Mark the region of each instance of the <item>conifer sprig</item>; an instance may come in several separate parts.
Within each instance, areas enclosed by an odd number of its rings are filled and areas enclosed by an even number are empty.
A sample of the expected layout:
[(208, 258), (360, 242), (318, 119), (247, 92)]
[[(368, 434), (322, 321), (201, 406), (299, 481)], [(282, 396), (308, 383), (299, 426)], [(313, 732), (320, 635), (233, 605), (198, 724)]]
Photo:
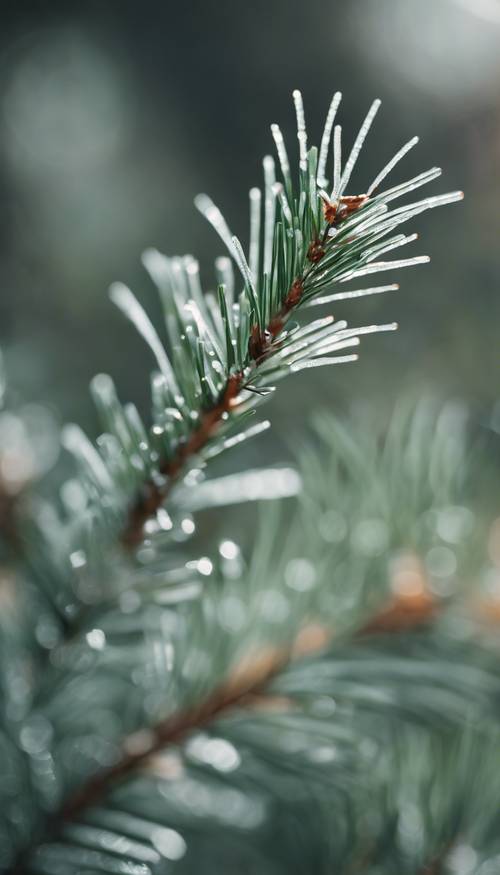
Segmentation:
[[(272, 125), (281, 178), (277, 182), (274, 158), (264, 157), (264, 190), (250, 190), (250, 238), (247, 252), (230, 230), (221, 212), (207, 195), (198, 195), (196, 205), (220, 236), (230, 256), (216, 259), (218, 294), (202, 292), (198, 262), (191, 256), (168, 258), (151, 249), (143, 253), (143, 263), (158, 288), (165, 316), (167, 349), (140, 303), (125, 285), (116, 282), (109, 291), (114, 302), (134, 324), (151, 349), (159, 368), (152, 380), (153, 424), (148, 430), (132, 405), (121, 406), (110, 378), (100, 374), (91, 385), (107, 431), (96, 451), (74, 425), (65, 430), (65, 445), (82, 459), (94, 493), (107, 493), (106, 505), (115, 504), (121, 541), (128, 547), (136, 547), (146, 535), (173, 527), (163, 504), (171, 489), (192, 467), (203, 468), (211, 457), (265, 430), (270, 422), (251, 423), (256, 408), (286, 374), (308, 368), (354, 361), (361, 335), (395, 329), (395, 324), (352, 327), (330, 315), (301, 325), (291, 318), (305, 307), (398, 289), (394, 284), (324, 294), (332, 287), (375, 273), (425, 263), (426, 256), (385, 261), (380, 257), (415, 240), (417, 235), (391, 234), (397, 227), (427, 209), (460, 200), (461, 191), (433, 197), (391, 209), (391, 202), (434, 180), (442, 172), (436, 167), (380, 193), (379, 186), (419, 139), (415, 137), (402, 147), (361, 195), (345, 195), (360, 152), (381, 102), (374, 101), (343, 165), (340, 126), (334, 128), (330, 191), (327, 175), (332, 131), (341, 96), (335, 93), (328, 112), (320, 147), (309, 147), (301, 92), (293, 91), (299, 144), (299, 172), (293, 173), (282, 133), (277, 125)], [(123, 500), (116, 505), (117, 491)]]

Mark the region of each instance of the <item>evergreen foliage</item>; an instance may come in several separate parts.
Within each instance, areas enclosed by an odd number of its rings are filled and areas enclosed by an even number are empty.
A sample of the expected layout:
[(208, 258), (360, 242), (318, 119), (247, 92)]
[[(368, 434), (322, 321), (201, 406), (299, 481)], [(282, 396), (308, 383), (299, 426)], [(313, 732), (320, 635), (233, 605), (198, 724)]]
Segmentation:
[[(498, 865), (498, 723), (500, 696), (497, 652), (479, 623), (465, 613), (469, 579), (481, 564), (482, 532), (467, 492), (468, 455), (464, 412), (458, 406), (402, 405), (383, 440), (363, 421), (352, 430), (325, 412), (314, 425), (315, 440), (299, 454), (298, 468), (271, 468), (212, 478), (209, 460), (268, 427), (254, 416), (282, 378), (295, 371), (351, 361), (361, 336), (395, 325), (350, 327), (330, 316), (303, 318), (315, 306), (397, 289), (396, 285), (344, 289), (366, 275), (425, 262), (425, 256), (385, 261), (385, 254), (416, 239), (396, 229), (425, 210), (461, 199), (460, 191), (392, 206), (439, 175), (437, 167), (385, 190), (382, 184), (418, 138), (401, 148), (362, 195), (346, 194), (363, 143), (380, 105), (374, 101), (343, 164), (340, 126), (334, 126), (341, 95), (332, 99), (319, 148), (309, 148), (301, 95), (295, 91), (300, 166), (293, 173), (280, 129), (272, 125), (281, 177), (276, 181), (274, 159), (264, 158), (264, 189), (250, 191), (250, 240), (246, 251), (209, 197), (200, 194), (195, 203), (221, 237), (229, 254), (216, 259), (217, 294), (202, 291), (198, 264), (191, 255), (172, 259), (148, 249), (142, 260), (158, 289), (166, 323), (156, 327), (127, 286), (114, 283), (110, 296), (143, 336), (154, 357), (151, 422), (145, 425), (134, 405), (120, 403), (110, 376), (95, 377), (92, 390), (104, 430), (95, 446), (75, 424), (64, 428), (63, 445), (76, 457), (77, 473), (51, 502), (6, 476), (0, 484), (1, 589), (0, 644), (0, 870), (5, 873), (158, 875), (164, 873), (330, 873), (491, 875)], [(243, 499), (266, 500), (250, 556), (225, 537), (209, 557), (197, 554), (196, 518), (202, 511)], [(6, 472), (9, 449), (0, 426), (0, 470)]]

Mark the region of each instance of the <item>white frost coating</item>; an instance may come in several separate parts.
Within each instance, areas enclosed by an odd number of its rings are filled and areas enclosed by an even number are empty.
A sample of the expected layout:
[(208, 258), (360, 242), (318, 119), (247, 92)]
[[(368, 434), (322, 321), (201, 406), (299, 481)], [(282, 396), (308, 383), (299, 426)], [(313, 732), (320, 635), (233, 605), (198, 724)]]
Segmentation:
[(170, 271), (173, 292), (177, 307), (181, 307), (187, 300), (189, 295), (187, 276), (185, 270), (184, 259), (178, 256), (174, 256), (167, 260), (167, 266)]
[(261, 210), (261, 204), (262, 196), (259, 188), (252, 188), (249, 193), (250, 209), (250, 233), (249, 256), (249, 266), (251, 272), (257, 283), (259, 270), (260, 250), (260, 232)]
[(216, 455), (223, 450), (225, 450), (237, 445), (252, 437), (256, 436), (270, 428), (271, 424), (269, 420), (265, 420), (252, 426), (246, 430), (224, 440), (220, 446), (220, 444), (208, 449), (203, 455), (207, 459)]
[(233, 246), (235, 253), (235, 259), (240, 269), (244, 280), (249, 287), (254, 296), (256, 302), (257, 300), (254, 279), (247, 262), (240, 242), (237, 237), (233, 237), (232, 240)]
[(434, 167), (421, 173), (407, 181), (389, 189), (377, 196), (377, 200), (381, 200), (386, 203), (404, 195), (430, 182), (439, 177), (443, 173), (440, 167)]
[(160, 291), (171, 291), (171, 281), (169, 263), (169, 259), (155, 248), (151, 247), (146, 249), (142, 254), (141, 259), (143, 265), (153, 281)]
[(303, 351), (295, 357), (291, 363), (294, 364), (305, 359), (314, 358), (339, 351), (346, 348), (357, 347), (360, 343), (359, 337), (354, 336), (349, 338), (337, 339), (326, 339), (308, 349)]
[(174, 861), (181, 859), (185, 854), (187, 850), (187, 844), (181, 835), (175, 830), (165, 827), (159, 827), (152, 830), (150, 838), (151, 842), (157, 850), (164, 858)]
[(336, 125), (334, 130), (333, 149), (333, 186), (331, 196), (331, 200), (336, 200), (339, 195), (341, 182), (342, 143), (342, 128), (340, 125)]
[(427, 263), (431, 260), (429, 256), (417, 256), (417, 257), (392, 261), (382, 262), (376, 262), (369, 265), (358, 270), (354, 271), (343, 277), (338, 277), (337, 280), (341, 282), (346, 282), (351, 279), (377, 272), (412, 266)]
[(297, 88), (293, 92), (293, 97), (297, 122), (297, 135), (299, 143), (299, 165), (302, 170), (307, 170), (307, 135), (303, 102), (302, 94)]
[(183, 259), (183, 264), (188, 286), (189, 294), (197, 303), (201, 311), (204, 309), (204, 297), (200, 279), (199, 262), (191, 255), (186, 255)]
[(223, 284), (225, 287), (225, 294), (228, 304), (232, 305), (234, 298), (234, 277), (233, 264), (230, 258), (226, 256), (218, 256), (215, 261), (215, 265), (216, 273), (219, 284)]
[(228, 249), (229, 253), (234, 256), (234, 249), (232, 243), (232, 234), (219, 208), (214, 203), (208, 195), (201, 193), (195, 197), (194, 202), (196, 207), (217, 232)]
[(285, 183), (290, 181), (290, 165), (282, 132), (277, 124), (271, 124), (271, 131), (277, 150), (278, 158)]
[(380, 99), (376, 99), (372, 104), (367, 114), (352, 148), (343, 173), (341, 181), (339, 194), (342, 195), (345, 190), (350, 178), (360, 152), (381, 103)]
[(462, 190), (450, 193), (423, 199), (420, 201), (398, 207), (387, 213), (386, 221), (381, 223), (377, 230), (387, 227), (396, 227), (427, 210), (462, 200), (464, 196)]
[(358, 361), (358, 354), (352, 354), (343, 356), (319, 358), (298, 363), (292, 364), (290, 370), (293, 372), (329, 365), (340, 364)]
[(150, 348), (166, 381), (169, 388), (175, 394), (180, 394), (174, 372), (166, 352), (154, 327), (146, 313), (129, 288), (122, 283), (112, 283), (109, 292), (111, 299), (134, 325), (139, 333), (144, 339)]
[(285, 194), (283, 186), (280, 182), (276, 182), (273, 186), (273, 192), (275, 196), (279, 199), (283, 212), (285, 218), (290, 227), (293, 223), (292, 213), (289, 206), (288, 201)]
[(274, 234), (274, 230), (276, 203), (273, 187), (276, 180), (275, 173), (275, 163), (272, 156), (265, 156), (263, 160), (263, 166), (265, 186), (264, 232), (263, 273), (270, 277), (272, 265), (272, 257)]
[(367, 195), (371, 196), (373, 193), (392, 170), (413, 147), (419, 143), (419, 136), (415, 136), (404, 145), (400, 149), (378, 174), (370, 185), (367, 190)]
[[(331, 317), (331, 321), (323, 327), (306, 337), (302, 335), (293, 343), (279, 351), (276, 356), (283, 359), (286, 359), (304, 350), (309, 350), (318, 343), (330, 338), (334, 335), (337, 337), (340, 332), (347, 328), (347, 322), (343, 320), (333, 324), (333, 317)], [(326, 323), (326, 320), (317, 320), (318, 324), (320, 322)]]
[(187, 489), (177, 493), (177, 500), (181, 506), (193, 511), (205, 508), (241, 503), (248, 500), (266, 500), (293, 496), (299, 493), (303, 484), (299, 474), (295, 469), (286, 467), (273, 469), (254, 469), (238, 474), (225, 476), (197, 484), (196, 489)]
[(94, 376), (90, 384), (91, 392), (95, 400), (100, 407), (105, 410), (107, 414), (113, 422), (112, 429), (118, 439), (125, 449), (132, 452), (133, 442), (126, 419), (123, 415), (124, 410), (119, 406), (114, 384), (112, 379), (109, 375), (100, 373)]
[(224, 444), (225, 448), (229, 448), (242, 442), (249, 438), (262, 433), (270, 428), (271, 424), (269, 420), (265, 420), (232, 437), (225, 439)]
[(321, 141), (319, 154), (317, 180), (318, 186), (323, 187), (327, 185), (328, 181), (325, 176), (329, 149), (333, 125), (342, 96), (341, 92), (336, 92), (333, 97), (328, 111)]
[(224, 357), (218, 338), (198, 306), (197, 302), (193, 300), (189, 300), (184, 306), (184, 310), (188, 311), (192, 316), (196, 324), (201, 339), (208, 343), (219, 360), (222, 364)]
[(382, 332), (394, 331), (398, 329), (398, 323), (394, 322), (380, 325), (376, 324), (372, 325), (349, 328), (339, 333), (343, 338), (351, 336), (358, 336)]
[(359, 344), (359, 337), (355, 335), (353, 330), (352, 336), (346, 337), (345, 332), (340, 332), (334, 336), (321, 339), (310, 348), (310, 352), (306, 351), (302, 352), (298, 358), (302, 358), (304, 355), (309, 354), (312, 356), (332, 351), (337, 348), (339, 349), (344, 348), (347, 346), (355, 346)]
[(399, 284), (390, 284), (384, 286), (365, 288), (367, 289), (358, 289), (346, 292), (340, 292), (320, 297), (313, 299), (305, 304), (306, 307), (316, 306), (329, 304), (336, 301), (351, 299), (376, 294), (380, 294), (388, 291), (399, 290)]
[(381, 255), (400, 247), (410, 244), (418, 239), (418, 233), (413, 233), (413, 234), (406, 236), (404, 234), (398, 235), (385, 243), (368, 249), (363, 252), (362, 256), (366, 258), (369, 263), (373, 258), (377, 258)]
[(426, 208), (431, 209), (440, 206), (449, 204), (460, 201), (464, 199), (464, 192), (460, 190), (441, 195), (430, 197), (425, 200)]
[[(295, 335), (296, 339), (301, 339), (307, 335), (315, 332), (321, 329), (334, 323), (334, 315), (330, 315), (325, 317), (314, 320), (310, 323), (299, 330), (299, 334)], [(342, 323), (337, 323), (338, 325)]]
[(69, 423), (62, 430), (61, 437), (61, 441), (66, 450), (76, 457), (79, 460), (84, 462), (92, 474), (95, 480), (102, 488), (107, 489), (111, 488), (113, 484), (108, 471), (101, 457), (95, 447), (78, 425)]

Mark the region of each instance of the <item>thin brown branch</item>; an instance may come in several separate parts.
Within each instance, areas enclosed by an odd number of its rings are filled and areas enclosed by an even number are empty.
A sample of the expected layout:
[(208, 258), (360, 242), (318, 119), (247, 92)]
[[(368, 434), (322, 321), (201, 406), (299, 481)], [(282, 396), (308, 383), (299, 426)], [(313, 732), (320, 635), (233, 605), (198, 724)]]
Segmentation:
[(80, 791), (67, 801), (61, 810), (59, 818), (63, 821), (71, 820), (81, 812), (101, 799), (111, 787), (116, 787), (133, 772), (141, 769), (151, 757), (168, 747), (179, 743), (192, 731), (202, 728), (222, 714), (234, 708), (244, 707), (247, 697), (261, 695), (269, 682), (283, 667), (288, 662), (288, 653), (283, 649), (268, 649), (252, 660), (246, 660), (235, 669), (226, 681), (208, 696), (206, 700), (168, 718), (157, 725), (148, 738), (148, 743), (138, 747), (134, 744), (125, 743), (123, 756), (113, 767), (98, 774), (85, 785)]

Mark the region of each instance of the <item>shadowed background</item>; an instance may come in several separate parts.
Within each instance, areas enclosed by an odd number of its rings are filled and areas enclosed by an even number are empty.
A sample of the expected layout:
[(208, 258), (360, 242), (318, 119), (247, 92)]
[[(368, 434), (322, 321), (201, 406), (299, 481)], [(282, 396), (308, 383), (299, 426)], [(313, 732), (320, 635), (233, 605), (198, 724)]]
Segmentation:
[[(311, 142), (318, 142), (330, 96), (336, 88), (345, 92), (340, 118), (347, 144), (351, 142), (371, 100), (378, 95), (384, 102), (360, 160), (353, 187), (359, 193), (401, 144), (418, 132), (422, 142), (406, 159), (394, 183), (436, 163), (446, 170), (431, 193), (464, 188), (466, 202), (418, 217), (419, 240), (407, 254), (431, 254), (432, 265), (381, 276), (380, 282), (401, 281), (401, 291), (339, 307), (335, 315), (359, 324), (396, 319), (400, 333), (372, 337), (363, 342), (359, 364), (296, 376), (273, 401), (274, 432), (268, 452), (282, 458), (291, 425), (297, 437), (312, 411), (322, 407), (345, 410), (352, 403), (369, 403), (385, 417), (396, 397), (412, 392), (464, 397), (481, 411), (496, 399), (499, 385), (498, 204), (500, 189), (500, 1), (488, 0), (352, 0), (345, 2), (283, 0), (160, 2), (121, 2), (5, 4), (0, 39), (0, 182), (3, 206), (0, 222), (0, 337), (11, 379), (24, 398), (47, 401), (63, 420), (76, 418), (93, 432), (97, 426), (86, 386), (96, 370), (112, 372), (122, 396), (147, 409), (147, 377), (152, 363), (147, 351), (107, 298), (107, 286), (117, 278), (129, 283), (153, 315), (159, 311), (154, 291), (140, 264), (140, 252), (150, 244), (169, 254), (191, 252), (200, 258), (207, 286), (213, 286), (212, 261), (222, 251), (218, 239), (192, 206), (193, 195), (204, 190), (214, 197), (235, 233), (247, 239), (247, 190), (261, 179), (261, 157), (273, 148), (268, 124), (278, 120), (293, 150), (296, 145), (291, 89), (303, 90)], [(261, 457), (264, 438), (245, 451), (253, 461)]]

